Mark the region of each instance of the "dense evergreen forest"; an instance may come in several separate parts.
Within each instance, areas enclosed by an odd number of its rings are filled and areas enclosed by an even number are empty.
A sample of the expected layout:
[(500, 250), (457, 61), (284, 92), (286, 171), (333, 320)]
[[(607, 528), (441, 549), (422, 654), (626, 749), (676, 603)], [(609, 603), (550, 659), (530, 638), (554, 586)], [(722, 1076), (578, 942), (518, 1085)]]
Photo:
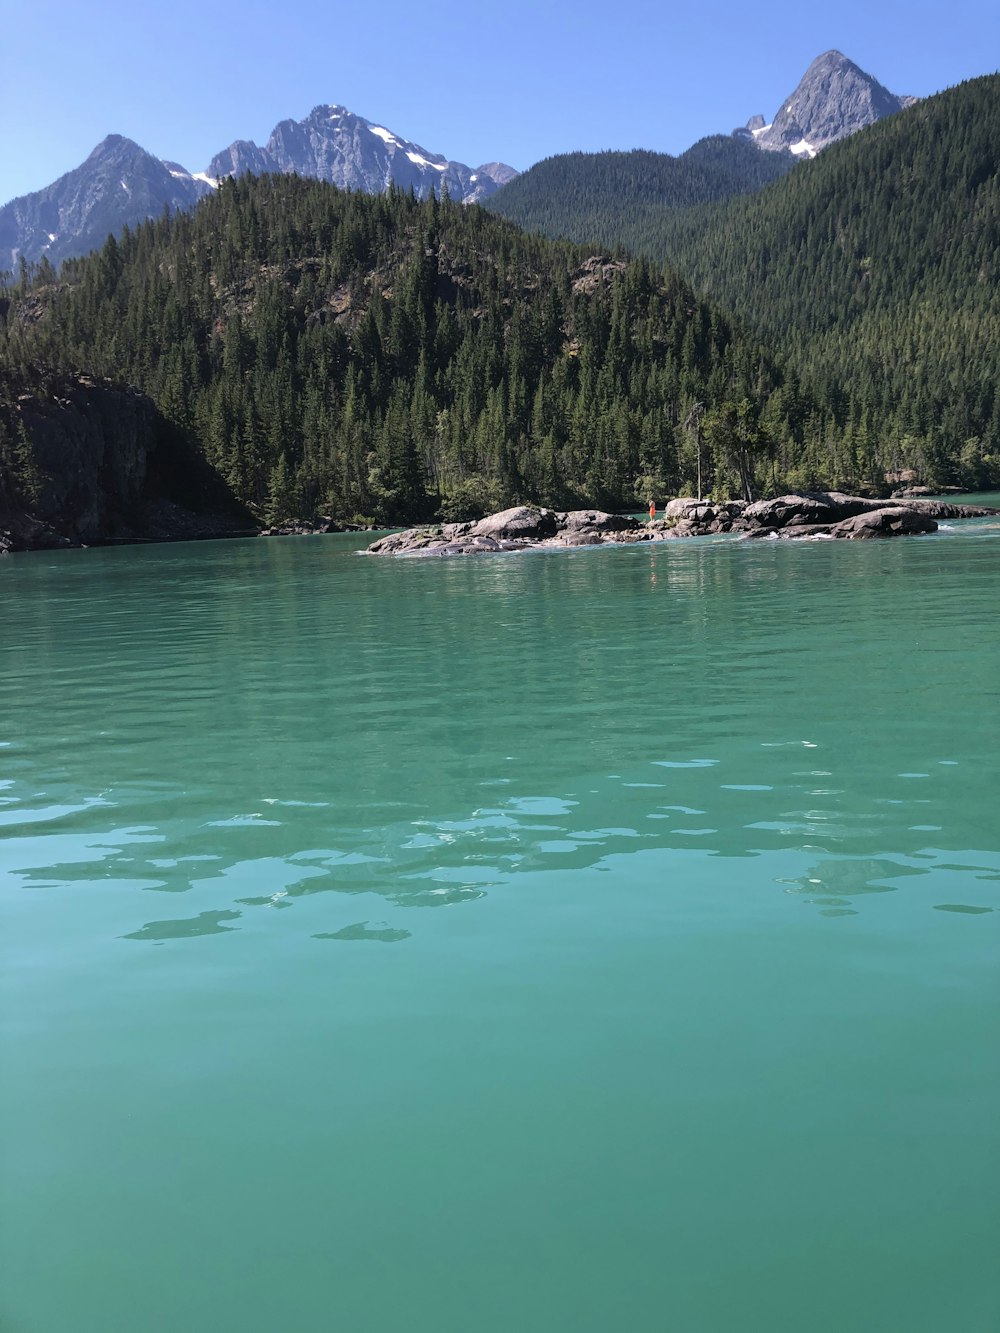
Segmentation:
[(808, 484), (880, 485), (883, 460), (875, 431), (862, 432), (843, 393), (818, 395), (669, 271), (526, 235), (502, 218), (443, 199), (422, 202), (398, 192), (372, 197), (293, 176), (230, 179), (194, 210), (141, 225), (85, 259), (22, 273), (0, 303), (9, 464), (27, 467), (17, 432), (16, 396), (56, 373), (84, 373), (139, 385), (221, 473), (237, 496), (268, 522), (320, 512), (392, 522), (482, 513), (521, 500), (621, 507), (674, 493), (708, 492), (751, 495)]
[(637, 253), (650, 253), (661, 240), (664, 211), (689, 208), (756, 191), (790, 171), (798, 162), (792, 155), (762, 151), (746, 140), (719, 135), (705, 138), (677, 157), (645, 150), (560, 154), (537, 163), (490, 198), (485, 207), (526, 229), (557, 239), (568, 239), (613, 248), (625, 246)]
[[(523, 227), (623, 247), (677, 267), (702, 294), (743, 319), (824, 397), (849, 385), (855, 419), (864, 435), (876, 430), (888, 468), (913, 467), (924, 481), (979, 486), (1000, 481), (1000, 78), (989, 75), (930, 98), (827, 149), (758, 193), (688, 208), (656, 201), (654, 187), (621, 173), (593, 173), (582, 160), (562, 159), (561, 177), (550, 192), (537, 180), (514, 213)], [(504, 208), (505, 189), (491, 207)]]

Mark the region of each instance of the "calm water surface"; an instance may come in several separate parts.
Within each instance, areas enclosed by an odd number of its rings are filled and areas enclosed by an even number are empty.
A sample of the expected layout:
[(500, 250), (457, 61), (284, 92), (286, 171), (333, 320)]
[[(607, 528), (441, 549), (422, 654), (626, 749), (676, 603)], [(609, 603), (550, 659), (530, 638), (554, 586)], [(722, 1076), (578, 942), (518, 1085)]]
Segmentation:
[(794, 544), (711, 541), (449, 561), (364, 559), (350, 536), (12, 556), (0, 565), (0, 911), (2, 915), (2, 1316), (4, 1333), (320, 1333), (611, 1333), (995, 1333), (1000, 1321), (1000, 832), (998, 828), (1000, 520), (980, 520), (907, 542)]

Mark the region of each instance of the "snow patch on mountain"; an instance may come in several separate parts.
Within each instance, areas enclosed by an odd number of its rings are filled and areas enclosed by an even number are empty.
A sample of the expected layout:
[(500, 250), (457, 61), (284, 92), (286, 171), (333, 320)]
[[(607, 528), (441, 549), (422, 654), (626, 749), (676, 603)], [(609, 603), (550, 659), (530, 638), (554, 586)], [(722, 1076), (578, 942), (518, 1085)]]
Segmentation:
[(752, 117), (745, 127), (734, 131), (735, 136), (750, 139), (762, 149), (792, 153), (801, 158), (813, 157), (828, 145), (912, 104), (916, 98), (895, 95), (838, 51), (830, 50), (814, 60), (791, 96), (785, 100), (769, 125), (760, 114)]
[(204, 174), (210, 180), (246, 172), (282, 172), (323, 179), (342, 187), (377, 194), (393, 186), (412, 190), (420, 198), (446, 190), (451, 198), (470, 204), (486, 198), (519, 173), (502, 163), (493, 163), (473, 169), (422, 147), (380, 124), (367, 121), (338, 105), (320, 105), (301, 121), (282, 121), (272, 132), (265, 147), (246, 141), (237, 141), (214, 157)]

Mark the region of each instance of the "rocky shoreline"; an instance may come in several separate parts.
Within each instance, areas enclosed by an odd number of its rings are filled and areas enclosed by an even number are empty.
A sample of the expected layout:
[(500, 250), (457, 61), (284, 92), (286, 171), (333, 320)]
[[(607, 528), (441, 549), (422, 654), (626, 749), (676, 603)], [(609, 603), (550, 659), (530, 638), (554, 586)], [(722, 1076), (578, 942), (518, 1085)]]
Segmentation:
[(936, 532), (939, 519), (974, 518), (1000, 514), (1000, 509), (918, 498), (875, 500), (833, 492), (811, 492), (752, 502), (742, 501), (708, 502), (683, 497), (668, 502), (662, 519), (639, 523), (633, 518), (596, 510), (560, 511), (528, 505), (518, 506), (472, 522), (417, 527), (383, 537), (367, 548), (367, 554), (421, 556), (477, 555), (555, 547), (653, 542), (736, 532), (748, 538), (795, 539), (822, 537), (856, 540)]

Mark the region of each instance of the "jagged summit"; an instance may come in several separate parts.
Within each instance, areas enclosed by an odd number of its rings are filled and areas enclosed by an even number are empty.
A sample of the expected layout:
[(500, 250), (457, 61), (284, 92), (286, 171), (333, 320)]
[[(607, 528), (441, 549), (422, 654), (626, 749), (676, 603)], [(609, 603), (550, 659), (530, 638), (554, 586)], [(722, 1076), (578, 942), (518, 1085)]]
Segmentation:
[(135, 142), (119, 134), (106, 135), (81, 165), (41, 190), (15, 199), (0, 209), (0, 269), (15, 269), (21, 257), (31, 262), (46, 258), (55, 263), (104, 244), (109, 233), (117, 234), (124, 227), (161, 214), (166, 209), (187, 209), (211, 189), (211, 184), (175, 163), (166, 163), (154, 157)]
[(759, 147), (774, 151), (787, 151), (801, 157), (813, 157), (826, 146), (910, 105), (916, 98), (891, 93), (873, 77), (837, 50), (829, 50), (811, 63), (794, 92), (787, 98), (769, 124), (759, 115), (752, 116), (746, 126), (734, 131), (735, 136), (754, 140)]
[(379, 194), (391, 185), (412, 189), (421, 198), (446, 188), (451, 197), (466, 203), (482, 201), (518, 173), (501, 162), (472, 168), (421, 147), (381, 125), (357, 116), (338, 103), (318, 105), (301, 121), (283, 120), (275, 127), (263, 149), (251, 141), (236, 141), (213, 158), (205, 175), (215, 178), (243, 173), (282, 172), (323, 179), (341, 187)]

